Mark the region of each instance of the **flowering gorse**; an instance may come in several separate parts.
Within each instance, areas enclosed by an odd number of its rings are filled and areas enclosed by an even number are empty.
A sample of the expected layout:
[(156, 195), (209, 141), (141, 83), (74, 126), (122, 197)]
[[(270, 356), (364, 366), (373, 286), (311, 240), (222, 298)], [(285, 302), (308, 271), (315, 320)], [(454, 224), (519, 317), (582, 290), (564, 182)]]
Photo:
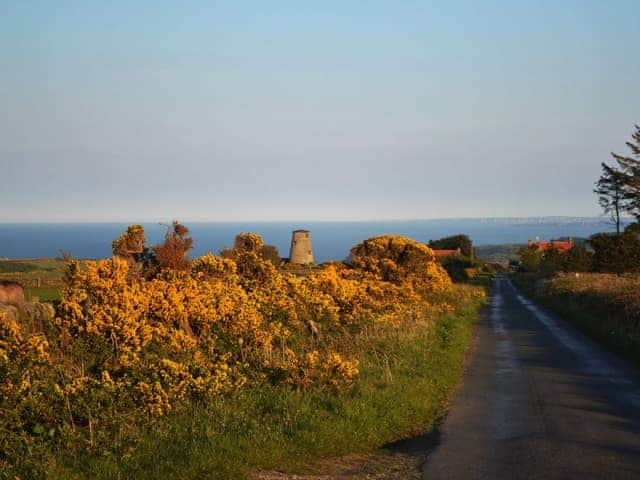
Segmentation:
[[(39, 420), (60, 432), (66, 428), (77, 441), (87, 442), (91, 450), (105, 440), (100, 432), (118, 430), (118, 439), (135, 419), (159, 417), (177, 409), (241, 388), (247, 383), (280, 382), (301, 390), (347, 389), (358, 380), (358, 359), (349, 357), (330, 336), (373, 322), (394, 322), (431, 307), (424, 297), (425, 292), (442, 292), (450, 286), (450, 280), (428, 247), (405, 237), (376, 237), (353, 247), (349, 263), (332, 263), (311, 269), (306, 275), (296, 275), (265, 258), (265, 246), (259, 234), (243, 234), (222, 257), (207, 254), (190, 262), (188, 269), (165, 268), (151, 274), (145, 273), (128, 253), (143, 250), (144, 231), (134, 226), (116, 242), (120, 254), (104, 261), (67, 262), (64, 287), (56, 318), (48, 328), (49, 340), (42, 333), (26, 335), (16, 320), (0, 320), (0, 397), (5, 405), (15, 405), (30, 397), (44, 416)], [(432, 308), (448, 310), (447, 304)]]

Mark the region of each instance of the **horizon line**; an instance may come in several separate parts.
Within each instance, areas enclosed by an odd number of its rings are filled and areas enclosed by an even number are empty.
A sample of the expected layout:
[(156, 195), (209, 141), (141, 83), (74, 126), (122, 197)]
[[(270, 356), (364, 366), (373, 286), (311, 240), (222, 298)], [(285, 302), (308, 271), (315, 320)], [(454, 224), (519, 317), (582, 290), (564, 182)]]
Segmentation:
[[(444, 217), (419, 217), (397, 218), (358, 218), (346, 219), (342, 218), (330, 219), (302, 219), (298, 218), (288, 219), (276, 219), (270, 220), (264, 219), (210, 220), (194, 219), (178, 220), (181, 224), (199, 224), (232, 223), (348, 223), (383, 222), (441, 221), (452, 220), (518, 220), (551, 219), (582, 219), (610, 221), (609, 217), (602, 215), (528, 215), (526, 216), (482, 216)], [(144, 224), (166, 224), (178, 219), (163, 220), (151, 219), (107, 219), (104, 220), (0, 220), (0, 225), (19, 224)], [(634, 216), (623, 216), (621, 220), (633, 220)]]

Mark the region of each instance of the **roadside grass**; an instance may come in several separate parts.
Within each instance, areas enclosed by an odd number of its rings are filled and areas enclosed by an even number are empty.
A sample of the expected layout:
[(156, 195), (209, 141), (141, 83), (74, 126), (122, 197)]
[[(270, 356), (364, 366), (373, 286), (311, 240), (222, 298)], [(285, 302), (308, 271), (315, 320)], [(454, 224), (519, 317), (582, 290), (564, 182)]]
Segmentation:
[(640, 367), (640, 274), (627, 274), (621, 275), (593, 273), (563, 273), (551, 278), (540, 279), (531, 274), (517, 274), (513, 276), (514, 283), (531, 297), (569, 322), (588, 336), (636, 365)]
[(487, 272), (481, 272), (468, 279), (465, 283), (476, 286), (485, 288), (488, 291), (492, 286), (495, 278), (494, 274)]
[(463, 359), (471, 338), (475, 322), (486, 300), (484, 287), (457, 284), (451, 292), (437, 301), (450, 305), (447, 313), (425, 314), (393, 328), (377, 326), (353, 336), (350, 349), (358, 353), (361, 375), (352, 391), (298, 391), (286, 386), (256, 385), (206, 404), (194, 405), (187, 411), (172, 414), (141, 431), (134, 451), (119, 458), (69, 454), (63, 450), (50, 464), (50, 478), (223, 479), (245, 478), (259, 470), (304, 471), (304, 465), (321, 458), (339, 456), (347, 453), (371, 451), (391, 442), (430, 430), (443, 415), (451, 392), (461, 379)]

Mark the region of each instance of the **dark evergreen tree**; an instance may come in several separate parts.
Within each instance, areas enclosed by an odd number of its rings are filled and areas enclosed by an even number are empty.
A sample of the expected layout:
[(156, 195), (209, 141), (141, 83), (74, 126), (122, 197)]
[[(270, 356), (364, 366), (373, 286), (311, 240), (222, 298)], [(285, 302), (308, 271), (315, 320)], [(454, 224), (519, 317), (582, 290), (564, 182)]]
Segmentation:
[(601, 165), (603, 172), (596, 184), (594, 191), (598, 196), (600, 205), (605, 213), (609, 215), (616, 227), (616, 231), (619, 235), (621, 224), (621, 216), (623, 212), (628, 210), (629, 205), (628, 195), (626, 189), (627, 181), (627, 175), (623, 171), (610, 166), (603, 162)]
[(640, 220), (640, 126), (636, 125), (635, 131), (632, 135), (632, 141), (625, 143), (631, 152), (630, 156), (624, 156), (612, 153), (613, 157), (619, 165), (619, 170), (624, 177), (624, 190), (625, 211), (629, 213)]

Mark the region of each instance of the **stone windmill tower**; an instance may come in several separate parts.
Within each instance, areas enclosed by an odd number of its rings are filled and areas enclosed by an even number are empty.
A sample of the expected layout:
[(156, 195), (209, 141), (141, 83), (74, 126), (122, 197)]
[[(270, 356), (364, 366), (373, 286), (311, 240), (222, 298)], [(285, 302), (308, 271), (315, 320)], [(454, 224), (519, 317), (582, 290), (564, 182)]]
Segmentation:
[(314, 259), (310, 232), (306, 230), (296, 230), (292, 232), (292, 237), (289, 260), (293, 264), (314, 264)]

